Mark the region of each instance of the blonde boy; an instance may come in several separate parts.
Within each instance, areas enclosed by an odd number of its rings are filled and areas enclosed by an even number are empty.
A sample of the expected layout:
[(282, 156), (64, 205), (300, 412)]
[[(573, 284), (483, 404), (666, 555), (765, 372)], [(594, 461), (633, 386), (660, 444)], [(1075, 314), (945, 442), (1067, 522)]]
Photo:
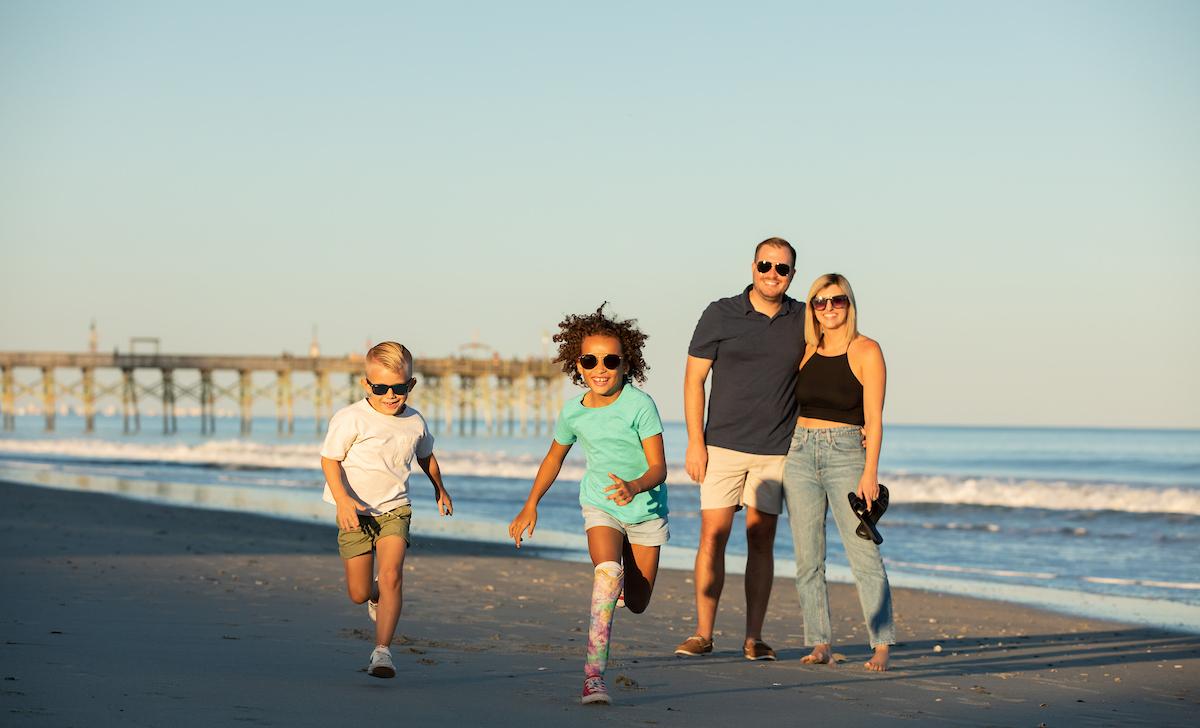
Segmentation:
[(452, 501), (443, 484), (438, 463), (433, 454), (433, 439), (421, 414), (405, 403), (417, 380), (411, 376), (414, 360), (406, 347), (391, 341), (378, 344), (365, 354), (365, 376), (361, 381), (367, 397), (334, 413), (320, 453), (325, 480), (324, 500), (336, 506), (339, 552), (343, 560), (349, 597), (356, 605), (367, 601), (369, 617), (376, 622), (376, 643), (368, 667), (369, 676), (394, 678), (395, 670), (389, 647), (401, 612), (403, 564), (409, 540), (411, 516), (408, 481), (414, 458), (433, 484), (439, 511), (443, 516), (452, 515)]

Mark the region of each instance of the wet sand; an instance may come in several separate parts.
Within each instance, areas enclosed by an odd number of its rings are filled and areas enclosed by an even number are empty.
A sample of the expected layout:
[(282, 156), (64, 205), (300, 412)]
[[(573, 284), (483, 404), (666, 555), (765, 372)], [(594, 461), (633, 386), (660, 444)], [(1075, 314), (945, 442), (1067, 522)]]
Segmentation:
[(433, 517), (418, 507), (405, 575), (405, 605), (393, 650), (398, 678), (380, 681), (364, 674), (374, 635), (364, 609), (345, 599), (332, 526), (306, 525), (250, 515), (159, 506), (110, 496), (0, 483), (0, 582), (4, 587), (0, 613), (0, 722), (7, 726), (153, 726), (386, 724), (536, 726), (587, 724), (690, 726), (841, 724), (845, 725), (1192, 725), (1200, 705), (1200, 637), (1052, 613), (1015, 605), (904, 589), (895, 592), (898, 640), (890, 673), (870, 674), (860, 664), (870, 655), (853, 587), (831, 585), (839, 665), (805, 667), (798, 602), (790, 578), (777, 579), (764, 637), (779, 653), (779, 662), (748, 662), (740, 653), (744, 608), (740, 575), (728, 579), (712, 656), (674, 658), (672, 647), (692, 633), (693, 599), (689, 572), (663, 571), (646, 614), (617, 610), (608, 679), (614, 706), (579, 706), (591, 570), (587, 565), (537, 558), (536, 538), (525, 548), (421, 537), (420, 519)]

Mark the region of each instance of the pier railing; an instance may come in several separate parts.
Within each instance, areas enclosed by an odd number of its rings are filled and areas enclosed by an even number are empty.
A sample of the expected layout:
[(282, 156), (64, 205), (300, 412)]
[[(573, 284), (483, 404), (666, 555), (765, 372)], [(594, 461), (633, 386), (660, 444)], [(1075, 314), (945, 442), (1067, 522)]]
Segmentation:
[[(180, 405), (192, 400), (199, 412), (202, 434), (215, 434), (218, 407), (224, 402), (233, 404), (240, 416), (240, 434), (249, 434), (256, 403), (273, 400), (278, 433), (294, 433), (296, 402), (310, 402), (318, 434), (336, 407), (364, 396), (360, 381), (363, 374), (363, 356), (327, 357), (114, 353), (0, 352), (0, 403), (4, 430), (13, 431), (21, 399), (38, 401), (47, 432), (55, 429), (57, 412), (73, 409), (83, 417), (86, 432), (94, 432), (96, 415), (107, 402), (119, 401), (125, 433), (141, 431), (142, 407), (149, 400), (160, 406), (164, 434), (176, 433)], [(460, 434), (475, 434), (481, 422), (488, 434), (526, 434), (532, 425), (537, 435), (551, 423), (561, 403), (561, 368), (544, 359), (492, 358), (453, 357), (416, 360), (414, 367), (419, 383), (411, 395), (414, 406), (420, 408), (435, 430), (449, 433), (457, 423)]]

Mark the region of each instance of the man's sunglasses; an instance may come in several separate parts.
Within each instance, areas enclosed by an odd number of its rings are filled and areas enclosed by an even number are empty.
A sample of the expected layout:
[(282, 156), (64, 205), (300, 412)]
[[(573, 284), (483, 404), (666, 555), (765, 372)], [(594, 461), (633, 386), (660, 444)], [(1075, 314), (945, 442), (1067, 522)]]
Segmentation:
[(368, 380), (366, 380), (371, 391), (374, 395), (381, 396), (386, 394), (389, 389), (397, 395), (406, 395), (409, 390), (409, 383), (407, 382), (389, 385), (385, 384), (376, 384), (372, 383)]
[[(584, 354), (579, 357), (578, 361), (584, 370), (593, 370), (601, 360), (595, 354)], [(603, 357), (602, 361), (606, 369), (615, 370), (621, 365), (622, 357), (616, 354), (608, 354)]]
[(822, 311), (826, 309), (827, 305), (832, 304), (834, 309), (844, 309), (848, 308), (850, 301), (848, 295), (840, 294), (828, 298), (814, 297), (811, 302), (813, 309), (818, 311)]
[(791, 265), (782, 263), (775, 263), (765, 260), (759, 260), (756, 265), (757, 271), (761, 274), (765, 274), (771, 270), (772, 266), (780, 276), (787, 277), (790, 273), (792, 269)]

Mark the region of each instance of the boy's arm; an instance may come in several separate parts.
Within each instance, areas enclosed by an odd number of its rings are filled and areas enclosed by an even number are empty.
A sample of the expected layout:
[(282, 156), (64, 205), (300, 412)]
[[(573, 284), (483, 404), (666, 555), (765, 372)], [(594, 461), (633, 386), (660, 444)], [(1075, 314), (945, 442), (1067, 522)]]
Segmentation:
[(661, 434), (657, 434), (642, 440), (642, 444), (648, 465), (647, 471), (637, 478), (629, 481), (624, 481), (614, 474), (609, 472), (609, 476), (613, 483), (604, 490), (611, 493), (607, 497), (618, 505), (625, 505), (632, 501), (633, 497), (639, 493), (647, 491), (665, 482), (667, 471), (665, 460), (663, 439)]
[(417, 458), (418, 463), (434, 486), (436, 499), (440, 514), (444, 516), (452, 515), (453, 508), (451, 499), (443, 484), (439, 466), (435, 456), (431, 453), (427, 458)]
[(349, 493), (344, 469), (341, 462), (322, 456), (321, 461), (321, 467), (335, 503), (336, 507), (336, 520), (338, 527), (344, 530), (355, 530), (360, 526), (357, 513), (358, 503)]
[(529, 495), (521, 511), (511, 522), (508, 530), (509, 536), (513, 538), (518, 549), (527, 528), (529, 537), (532, 537), (537, 518), (537, 505), (555, 481), (561, 469), (562, 464), (572, 445), (563, 445), (556, 440), (552, 440), (550, 448), (540, 466)]

